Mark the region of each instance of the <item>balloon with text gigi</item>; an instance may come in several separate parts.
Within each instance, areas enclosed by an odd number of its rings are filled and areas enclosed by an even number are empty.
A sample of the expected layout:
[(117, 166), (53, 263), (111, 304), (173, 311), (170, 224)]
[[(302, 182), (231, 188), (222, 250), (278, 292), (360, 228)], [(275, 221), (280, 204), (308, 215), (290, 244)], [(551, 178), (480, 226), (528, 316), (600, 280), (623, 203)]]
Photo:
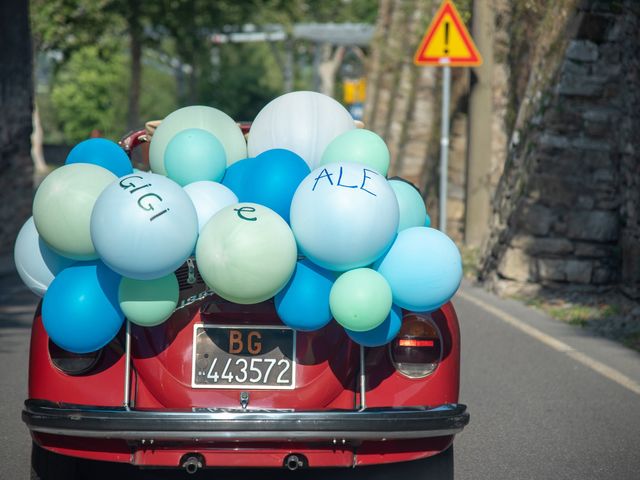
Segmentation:
[(141, 280), (148, 280), (163, 277), (177, 269), (193, 251), (198, 233), (198, 220), (195, 208), (187, 193), (176, 183), (161, 175), (140, 172), (121, 178), (105, 189), (96, 202), (91, 218), (91, 238), (100, 257), (110, 268), (126, 277)]

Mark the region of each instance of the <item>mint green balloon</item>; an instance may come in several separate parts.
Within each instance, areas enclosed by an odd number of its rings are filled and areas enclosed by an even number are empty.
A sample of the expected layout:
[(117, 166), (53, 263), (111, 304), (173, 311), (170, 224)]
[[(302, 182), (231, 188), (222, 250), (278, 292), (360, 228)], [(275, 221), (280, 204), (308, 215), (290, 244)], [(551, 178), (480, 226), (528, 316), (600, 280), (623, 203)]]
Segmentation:
[(382, 275), (376, 271), (368, 268), (358, 268), (342, 274), (335, 282), (330, 293), (330, 309), (337, 322), (347, 329), (358, 332), (362, 332), (371, 330), (382, 324), (389, 314), (392, 306), (392, 292), (390, 286)]
[(119, 287), (119, 299), (120, 307), (127, 319), (135, 324), (146, 327), (152, 327), (161, 324), (171, 316), (177, 305), (179, 297), (179, 285), (175, 274), (171, 273), (167, 276), (152, 280), (137, 280), (123, 277)]
[(233, 119), (220, 110), (210, 107), (198, 105), (179, 108), (167, 116), (156, 129), (151, 140), (149, 150), (149, 159), (151, 171), (158, 174), (166, 175), (165, 160), (165, 151), (169, 143), (176, 134), (186, 129), (194, 128), (203, 129), (215, 136), (222, 144), (225, 150), (227, 166), (247, 157), (247, 145), (241, 129)]
[(418, 190), (412, 185), (402, 180), (390, 179), (389, 183), (393, 190), (399, 205), (399, 217), (398, 232), (411, 227), (422, 226), (429, 226), (430, 222), (424, 201)]
[(375, 133), (369, 130), (363, 129), (354, 129), (340, 135), (333, 140), (327, 147), (324, 152), (318, 165), (322, 165), (337, 162), (352, 162), (362, 164), (386, 177), (390, 162), (390, 153), (383, 139)]
[(232, 302), (243, 304), (259, 303), (276, 295), (287, 283), (294, 271), (297, 259), (297, 248), (293, 234), (287, 223), (274, 211), (264, 206), (251, 203), (239, 203), (224, 208), (215, 214), (204, 227), (200, 234), (196, 248), (196, 259), (199, 271), (205, 282), (215, 293)]
[(49, 174), (41, 183), (36, 193), (33, 204), (33, 219), (39, 235), (50, 247), (63, 256), (77, 260), (89, 260), (98, 258), (91, 239), (90, 228), (91, 213), (97, 198), (107, 186), (117, 179), (115, 175), (103, 167), (91, 164), (78, 163), (61, 166)]

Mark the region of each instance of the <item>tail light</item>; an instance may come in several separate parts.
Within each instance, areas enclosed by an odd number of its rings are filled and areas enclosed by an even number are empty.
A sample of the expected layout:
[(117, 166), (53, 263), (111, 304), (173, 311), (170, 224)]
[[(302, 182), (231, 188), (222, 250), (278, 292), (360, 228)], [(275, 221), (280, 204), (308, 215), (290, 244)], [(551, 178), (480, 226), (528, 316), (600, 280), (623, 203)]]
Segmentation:
[(102, 354), (102, 349), (95, 352), (84, 354), (77, 354), (69, 352), (61, 348), (49, 339), (49, 355), (54, 366), (67, 375), (81, 375), (93, 369), (100, 359)]
[(404, 316), (401, 330), (390, 345), (390, 355), (392, 363), (400, 373), (410, 378), (423, 378), (434, 372), (441, 360), (442, 344), (439, 330), (428, 314), (415, 314), (411, 313)]

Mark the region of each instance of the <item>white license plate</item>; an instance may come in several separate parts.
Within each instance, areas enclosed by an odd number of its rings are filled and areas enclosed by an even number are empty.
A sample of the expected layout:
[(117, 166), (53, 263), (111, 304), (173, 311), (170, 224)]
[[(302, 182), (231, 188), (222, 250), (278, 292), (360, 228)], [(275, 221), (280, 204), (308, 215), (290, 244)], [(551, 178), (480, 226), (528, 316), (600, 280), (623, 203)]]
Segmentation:
[(295, 389), (295, 350), (296, 336), (295, 331), (286, 327), (274, 326), (236, 326), (195, 324), (194, 329), (193, 352), (192, 387), (197, 388), (242, 389)]

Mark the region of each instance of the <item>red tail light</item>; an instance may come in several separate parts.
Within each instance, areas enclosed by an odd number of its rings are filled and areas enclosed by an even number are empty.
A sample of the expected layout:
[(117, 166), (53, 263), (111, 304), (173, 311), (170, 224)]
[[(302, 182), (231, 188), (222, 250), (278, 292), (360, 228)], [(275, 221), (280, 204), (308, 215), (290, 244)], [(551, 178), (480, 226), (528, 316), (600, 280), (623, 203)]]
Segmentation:
[(403, 324), (399, 333), (390, 345), (390, 354), (392, 362), (398, 371), (409, 378), (423, 378), (434, 372), (441, 359), (442, 351), (440, 333), (437, 327), (428, 314), (417, 314), (411, 313), (404, 316)]

